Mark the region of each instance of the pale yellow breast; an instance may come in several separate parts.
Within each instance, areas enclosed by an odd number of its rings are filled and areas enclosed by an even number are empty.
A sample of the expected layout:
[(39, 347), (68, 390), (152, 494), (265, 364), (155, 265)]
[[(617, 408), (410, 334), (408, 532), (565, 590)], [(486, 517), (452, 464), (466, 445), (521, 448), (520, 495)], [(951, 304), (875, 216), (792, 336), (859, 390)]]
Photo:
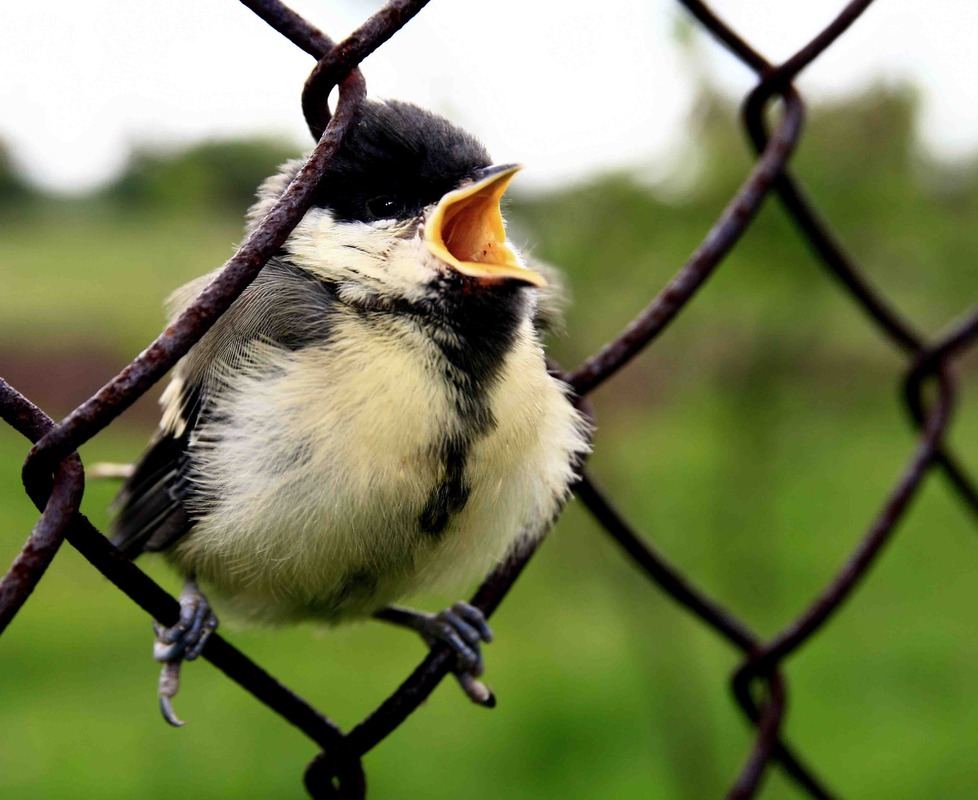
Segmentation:
[(432, 361), (430, 342), (408, 326), (374, 329), (354, 315), (337, 323), (331, 339), (320, 347), (291, 352), (258, 347), (252, 355), (255, 367), (236, 379), (226, 399), (227, 419), (220, 424), (219, 446), (197, 452), (206, 494), (216, 499), (196, 529), (178, 546), (175, 557), (248, 610), (267, 618), (317, 615), (340, 590), (367, 575), (377, 584), (363, 603), (362, 613), (418, 590), (461, 585), (490, 569), (521, 536), (537, 535), (565, 495), (573, 453), (584, 449), (581, 422), (544, 366), (543, 354), (528, 323), (520, 332), (490, 392), (489, 404), (496, 426), (471, 444), (464, 474), (470, 490), (466, 506), (437, 538), (420, 534), (417, 518), (443, 473), (437, 445), (460, 424), (451, 390)]

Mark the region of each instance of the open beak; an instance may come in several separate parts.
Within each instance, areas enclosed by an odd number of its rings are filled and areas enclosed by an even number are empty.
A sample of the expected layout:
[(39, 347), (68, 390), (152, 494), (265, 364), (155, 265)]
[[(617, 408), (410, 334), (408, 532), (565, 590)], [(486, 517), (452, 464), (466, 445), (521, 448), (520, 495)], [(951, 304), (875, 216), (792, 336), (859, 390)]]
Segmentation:
[(427, 246), (433, 255), (458, 272), (486, 283), (516, 281), (539, 287), (547, 286), (545, 279), (538, 273), (521, 266), (514, 252), (506, 242), (504, 222), (500, 211), (500, 200), (513, 177), (523, 167), (510, 164), (487, 167), (481, 171), (480, 176), (474, 183), (448, 193), (441, 199), (426, 224), (424, 235)]

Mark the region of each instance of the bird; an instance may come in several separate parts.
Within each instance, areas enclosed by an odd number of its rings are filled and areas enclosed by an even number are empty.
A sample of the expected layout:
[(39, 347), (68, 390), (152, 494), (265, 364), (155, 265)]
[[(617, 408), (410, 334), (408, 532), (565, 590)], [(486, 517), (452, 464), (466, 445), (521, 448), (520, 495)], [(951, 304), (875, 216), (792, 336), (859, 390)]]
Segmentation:
[[(495, 164), (477, 138), (433, 112), (403, 101), (370, 99), (361, 104), (319, 184), (311, 207), (253, 281), (175, 367), (161, 399), (161, 423), (144, 453), (134, 465), (113, 503), (112, 542), (130, 558), (160, 550), (185, 580), (177, 625), (155, 624), (154, 658), (163, 664), (158, 694), (162, 714), (172, 725), (183, 725), (172, 709), (182, 662), (198, 657), (217, 624), (212, 598), (223, 615), (273, 626), (311, 620), (330, 626), (370, 616), (418, 631), (431, 646), (444, 641), (455, 651), (454, 673), (472, 701), (492, 706), (495, 696), (479, 679), (485, 667), (480, 646), (493, 636), (480, 610), (462, 601), (434, 615), (394, 605), (425, 590), (457, 590), (540, 538), (566, 502), (590, 444), (590, 425), (565, 383), (549, 372), (541, 336), (557, 315), (559, 283), (552, 269), (531, 263), (507, 239), (500, 201), (520, 164)], [(292, 181), (303, 161), (293, 159), (262, 184), (246, 217), (246, 234), (254, 230)], [(213, 280), (216, 271), (188, 283), (169, 298), (174, 318)]]

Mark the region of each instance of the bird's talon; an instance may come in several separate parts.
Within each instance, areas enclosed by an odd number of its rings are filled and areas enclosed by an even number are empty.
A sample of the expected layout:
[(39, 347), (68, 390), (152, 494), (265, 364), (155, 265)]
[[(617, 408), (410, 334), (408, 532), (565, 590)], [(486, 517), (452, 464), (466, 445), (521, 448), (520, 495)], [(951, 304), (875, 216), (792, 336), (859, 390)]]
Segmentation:
[(187, 631), (191, 629), (200, 617), (205, 605), (199, 602), (200, 595), (188, 594), (185, 590), (180, 597), (180, 613), (178, 621), (174, 627), (178, 628), (182, 631)]
[(480, 638), (487, 643), (492, 641), (493, 635), (482, 611), (468, 603), (464, 601), (458, 601), (452, 607), (452, 611), (460, 618), (467, 622), (477, 630)]
[(477, 648), (483, 639), (481, 631), (476, 627), (471, 624), (460, 615), (453, 610), (449, 610), (443, 612), (439, 615), (461, 638), (470, 647)]
[(174, 727), (182, 727), (187, 723), (177, 717), (173, 709), (171, 699), (162, 697), (160, 699), (160, 706), (162, 715), (167, 723)]
[(185, 644), (181, 641), (169, 644), (158, 639), (154, 644), (153, 653), (154, 660), (163, 664), (174, 661), (178, 661), (182, 658)]
[(455, 652), (456, 662), (453, 670), (463, 690), (477, 704), (492, 707), (495, 701), (491, 691), (477, 679), (483, 674), (485, 667), (480, 643), (492, 641), (492, 633), (481, 611), (465, 602), (459, 602), (429, 619), (422, 632), (430, 647), (439, 642), (446, 644)]
[(467, 603), (459, 601), (440, 613), (432, 615), (397, 607), (382, 609), (375, 614), (379, 619), (409, 628), (419, 633), (431, 649), (441, 645), (447, 645), (455, 655), (455, 663), (452, 670), (462, 689), (473, 702), (486, 707), (494, 707), (496, 702), (492, 691), (477, 678), (483, 674), (485, 666), (481, 650), (482, 643), (492, 641), (492, 633), (481, 610)]
[(216, 630), (218, 622), (216, 617), (208, 607), (206, 614), (200, 616), (200, 618), (188, 632), (187, 638), (192, 640), (194, 643), (188, 646), (184, 655), (184, 659), (189, 661), (197, 658), (202, 652), (211, 634)]
[(158, 695), (161, 712), (167, 723), (174, 727), (182, 727), (186, 723), (177, 717), (172, 705), (172, 699), (179, 690), (180, 674), (180, 660), (164, 663), (160, 676), (158, 688)]
[[(179, 642), (183, 632), (179, 622), (171, 627), (164, 626), (154, 620), (153, 626), (157, 644), (171, 645)], [(168, 660), (166, 659), (156, 659), (159, 660)]]
[(424, 637), (430, 648), (441, 643), (449, 646), (456, 656), (456, 671), (463, 672), (470, 672), (481, 659), (478, 653), (478, 644), (471, 645), (464, 640), (455, 629), (440, 619), (434, 618), (430, 630)]
[(469, 673), (455, 673), (455, 676), (460, 686), (467, 696), (476, 704), (489, 708), (493, 708), (497, 705), (495, 696), (490, 688)]
[(209, 637), (217, 627), (217, 619), (206, 599), (193, 581), (189, 581), (180, 596), (180, 617), (176, 624), (168, 627), (154, 621), (156, 640), (154, 647), (154, 659), (160, 662), (167, 662), (179, 659), (192, 660), (200, 655)]
[(193, 660), (201, 654), (210, 636), (217, 627), (218, 621), (205, 598), (192, 580), (187, 582), (180, 596), (180, 617), (175, 625), (167, 627), (154, 620), (155, 641), (153, 651), (154, 659), (163, 664), (159, 682), (158, 694), (161, 711), (165, 720), (171, 725), (179, 727), (184, 724), (176, 715), (172, 706), (172, 699), (179, 690), (181, 663), (186, 660)]
[(430, 647), (440, 642), (445, 643), (455, 652), (460, 671), (469, 671), (476, 662), (478, 656), (473, 651), (478, 649), (478, 644), (473, 645), (468, 642), (450, 622), (439, 615), (432, 620), (430, 633), (425, 637)]

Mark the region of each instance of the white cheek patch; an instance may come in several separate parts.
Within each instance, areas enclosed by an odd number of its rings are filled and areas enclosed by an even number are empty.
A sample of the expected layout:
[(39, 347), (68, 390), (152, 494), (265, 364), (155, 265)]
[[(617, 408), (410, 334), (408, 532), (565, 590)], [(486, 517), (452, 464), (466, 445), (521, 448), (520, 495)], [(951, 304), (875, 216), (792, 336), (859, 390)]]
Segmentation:
[(326, 211), (313, 209), (302, 220), (286, 243), (284, 248), (297, 266), (322, 279), (341, 285), (342, 297), (349, 301), (365, 300), (377, 295), (410, 298), (423, 294), (423, 288), (439, 274), (439, 263), (430, 255), (418, 233), (405, 237), (405, 224), (397, 221), (381, 221), (372, 224), (360, 222), (335, 222)]
[(420, 294), (422, 289), (439, 275), (439, 263), (431, 256), (422, 240), (418, 236), (410, 239), (396, 239), (390, 249), (386, 263), (383, 267), (383, 281), (386, 286), (405, 297)]
[(311, 209), (296, 227), (283, 247), (297, 265), (320, 277), (334, 281), (348, 279), (367, 272), (371, 266), (383, 260), (390, 238), (366, 223), (336, 223), (325, 210)]

